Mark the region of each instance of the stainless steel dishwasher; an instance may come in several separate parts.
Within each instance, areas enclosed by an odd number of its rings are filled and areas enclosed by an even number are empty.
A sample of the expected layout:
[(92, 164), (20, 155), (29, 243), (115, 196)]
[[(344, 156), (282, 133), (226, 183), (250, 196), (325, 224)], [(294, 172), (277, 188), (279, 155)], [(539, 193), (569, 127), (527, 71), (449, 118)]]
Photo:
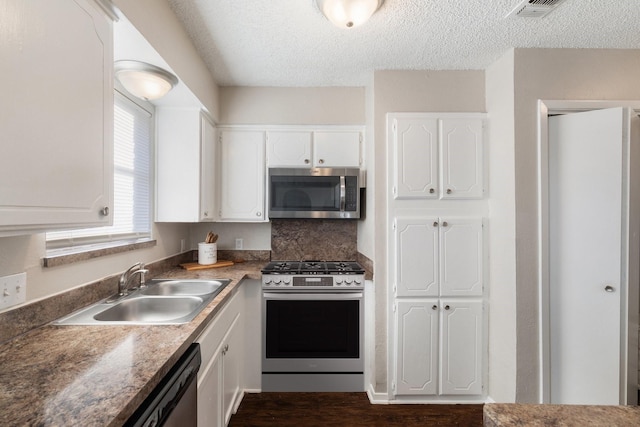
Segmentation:
[(128, 427), (154, 427), (158, 426), (171, 427), (177, 426), (182, 427), (197, 426), (197, 375), (201, 362), (200, 347), (198, 343), (193, 343), (185, 353), (163, 379), (149, 396), (124, 425)]

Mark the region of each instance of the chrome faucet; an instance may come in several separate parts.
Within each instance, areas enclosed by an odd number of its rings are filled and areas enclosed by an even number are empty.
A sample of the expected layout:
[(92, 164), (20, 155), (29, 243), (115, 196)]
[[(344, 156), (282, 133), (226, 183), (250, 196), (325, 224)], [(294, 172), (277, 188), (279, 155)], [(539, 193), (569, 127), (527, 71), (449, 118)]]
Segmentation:
[(123, 296), (127, 294), (127, 292), (130, 280), (137, 274), (140, 273), (140, 282), (139, 287), (143, 289), (146, 285), (145, 278), (145, 274), (149, 272), (149, 270), (145, 269), (145, 264), (138, 262), (125, 271), (121, 276), (118, 283), (118, 295)]

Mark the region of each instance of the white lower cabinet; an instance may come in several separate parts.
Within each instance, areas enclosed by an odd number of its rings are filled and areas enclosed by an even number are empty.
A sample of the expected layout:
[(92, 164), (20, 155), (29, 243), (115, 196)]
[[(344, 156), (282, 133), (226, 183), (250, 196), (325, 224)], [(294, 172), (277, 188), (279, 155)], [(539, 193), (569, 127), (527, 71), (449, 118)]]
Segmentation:
[(244, 387), (241, 367), (243, 363), (244, 322), (243, 298), (242, 293), (237, 293), (196, 340), (201, 346), (202, 363), (199, 371), (197, 384), (198, 392), (198, 426), (218, 427), (227, 425), (231, 416), (237, 408), (241, 400)]
[(395, 377), (392, 388), (394, 396), (417, 395), (436, 397), (457, 396), (478, 396), (483, 393), (482, 356), (483, 351), (482, 336), (483, 327), (482, 304), (480, 299), (409, 299), (397, 301), (395, 305), (396, 316)]

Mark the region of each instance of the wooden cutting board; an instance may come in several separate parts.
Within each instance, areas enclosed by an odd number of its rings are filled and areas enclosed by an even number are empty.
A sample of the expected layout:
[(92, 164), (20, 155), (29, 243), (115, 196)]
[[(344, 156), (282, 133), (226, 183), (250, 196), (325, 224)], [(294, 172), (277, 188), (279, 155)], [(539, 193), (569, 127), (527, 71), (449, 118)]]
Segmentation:
[(196, 262), (180, 264), (181, 267), (187, 270), (201, 270), (215, 268), (232, 266), (234, 263), (233, 261), (229, 261), (221, 260), (214, 264), (206, 265), (201, 265)]

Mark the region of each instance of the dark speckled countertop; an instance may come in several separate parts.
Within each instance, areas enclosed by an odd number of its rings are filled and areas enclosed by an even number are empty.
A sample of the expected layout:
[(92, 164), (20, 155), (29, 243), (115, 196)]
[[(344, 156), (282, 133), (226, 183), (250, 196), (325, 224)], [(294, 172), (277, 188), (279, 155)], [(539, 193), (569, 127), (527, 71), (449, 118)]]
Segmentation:
[(263, 261), (237, 264), (231, 267), (194, 271), (188, 271), (177, 268), (161, 274), (157, 278), (195, 278), (199, 279), (228, 278), (233, 280), (192, 322), (183, 325), (129, 326), (57, 326), (50, 324), (37, 328), (0, 345), (0, 426), (120, 426), (125, 422), (232, 295), (238, 290), (240, 281), (244, 278), (259, 279)]
[(577, 427), (584, 426), (617, 427), (640, 426), (640, 407), (636, 406), (560, 405), (518, 404), (500, 404), (486, 404), (483, 409), (484, 421), (484, 426), (488, 427), (525, 426), (539, 427), (548, 426)]

